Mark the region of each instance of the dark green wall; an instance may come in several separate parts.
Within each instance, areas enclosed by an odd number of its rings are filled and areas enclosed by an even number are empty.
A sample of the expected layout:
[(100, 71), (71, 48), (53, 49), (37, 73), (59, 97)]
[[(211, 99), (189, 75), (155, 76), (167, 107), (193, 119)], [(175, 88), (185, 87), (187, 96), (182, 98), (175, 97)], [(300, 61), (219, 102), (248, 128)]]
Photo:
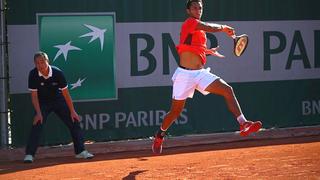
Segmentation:
[[(179, 22), (184, 20), (185, 16), (185, 4), (186, 0), (40, 0), (8, 0), (9, 9), (8, 14), (8, 24), (36, 24), (36, 13), (77, 12), (116, 12), (116, 22)], [(320, 4), (320, 0), (227, 0), (208, 0), (203, 2), (205, 2), (203, 20), (210, 21), (250, 21), (273, 20), (311, 20), (320, 19), (320, 13), (319, 8)]]

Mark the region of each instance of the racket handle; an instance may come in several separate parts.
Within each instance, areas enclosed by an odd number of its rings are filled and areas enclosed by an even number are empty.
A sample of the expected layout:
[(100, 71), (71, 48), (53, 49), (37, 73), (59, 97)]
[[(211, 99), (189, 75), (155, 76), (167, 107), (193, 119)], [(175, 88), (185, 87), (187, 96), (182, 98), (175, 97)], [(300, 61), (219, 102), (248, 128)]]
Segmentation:
[(222, 31), (224, 32), (230, 37), (234, 39), (236, 38), (235, 31), (234, 29), (226, 25), (221, 25)]

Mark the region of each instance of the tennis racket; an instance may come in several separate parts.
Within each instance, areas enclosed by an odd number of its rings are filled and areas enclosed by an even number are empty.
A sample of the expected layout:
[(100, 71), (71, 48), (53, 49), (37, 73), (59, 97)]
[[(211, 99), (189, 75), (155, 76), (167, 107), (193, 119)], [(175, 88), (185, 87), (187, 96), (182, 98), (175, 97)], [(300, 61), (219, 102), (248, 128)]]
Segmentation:
[(228, 26), (224, 25), (223, 30), (223, 31), (227, 33), (227, 35), (231, 37), (234, 41), (234, 46), (233, 50), (235, 55), (236, 56), (238, 57), (242, 55), (246, 49), (248, 45), (249, 40), (248, 35), (244, 34), (243, 34), (239, 36), (236, 35), (234, 29)]
[(234, 52), (235, 56), (239, 57), (240, 56), (243, 54), (246, 49), (248, 45), (249, 40), (248, 35), (244, 34), (243, 34), (239, 36), (234, 35), (230, 37), (232, 37), (233, 38), (234, 42)]

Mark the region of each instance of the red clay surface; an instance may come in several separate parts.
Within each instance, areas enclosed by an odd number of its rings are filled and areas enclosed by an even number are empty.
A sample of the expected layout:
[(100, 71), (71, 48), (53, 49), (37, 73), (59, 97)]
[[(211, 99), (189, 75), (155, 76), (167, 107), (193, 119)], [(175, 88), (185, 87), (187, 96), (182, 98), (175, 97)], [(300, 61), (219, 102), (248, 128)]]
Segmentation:
[(0, 162), (0, 180), (13, 179), (30, 179), (34, 180), (41, 179), (132, 179), (237, 179), (320, 179), (320, 136), (266, 140), (255, 140), (239, 142), (184, 147), (164, 149), (163, 155), (155, 156), (149, 151), (127, 152), (118, 153), (98, 154), (93, 160), (79, 160), (72, 157), (64, 158), (39, 159), (32, 164), (24, 164), (20, 161), (8, 162)]

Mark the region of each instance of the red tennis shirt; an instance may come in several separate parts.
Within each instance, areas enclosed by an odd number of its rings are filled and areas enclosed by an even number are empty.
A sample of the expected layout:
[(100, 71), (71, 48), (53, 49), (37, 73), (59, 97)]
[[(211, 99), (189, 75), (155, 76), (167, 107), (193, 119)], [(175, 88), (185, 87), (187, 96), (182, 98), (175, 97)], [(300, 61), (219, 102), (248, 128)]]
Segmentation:
[(201, 30), (196, 30), (196, 27), (200, 21), (200, 20), (190, 17), (182, 24), (180, 35), (180, 41), (178, 46), (176, 47), (177, 49), (178, 54), (180, 54), (183, 52), (188, 51), (196, 54), (199, 55), (202, 61), (202, 65), (206, 63), (206, 55), (211, 55), (215, 53), (211, 49), (207, 49), (206, 43), (207, 39), (205, 31)]

